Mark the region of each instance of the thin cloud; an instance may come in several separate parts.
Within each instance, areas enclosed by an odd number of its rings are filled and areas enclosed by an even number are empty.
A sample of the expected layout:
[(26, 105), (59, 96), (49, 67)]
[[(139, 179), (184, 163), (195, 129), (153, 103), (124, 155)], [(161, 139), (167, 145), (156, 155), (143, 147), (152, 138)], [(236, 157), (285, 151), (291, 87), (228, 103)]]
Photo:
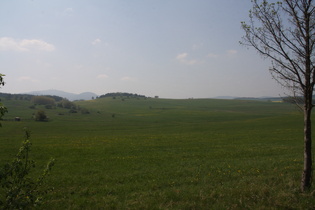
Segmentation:
[(194, 49), (194, 51), (199, 49), (203, 47), (203, 46), (202, 42), (201, 44), (193, 44), (192, 49), (193, 51)]
[(109, 76), (105, 74), (101, 74), (96, 77), (99, 79), (105, 79), (109, 77)]
[(224, 54), (220, 54), (210, 53), (206, 56), (209, 58), (220, 58), (229, 56), (234, 55), (235, 55), (239, 52), (237, 50), (231, 49), (229, 50), (227, 50)]
[(180, 53), (182, 54), (178, 54), (176, 57), (176, 59), (180, 62), (184, 64), (191, 65), (196, 64), (197, 62), (196, 60), (192, 59), (188, 59), (187, 56), (188, 58), (188, 53)]
[(72, 8), (68, 8), (64, 10), (63, 13), (64, 16), (72, 16), (74, 12), (74, 9)]
[(21, 41), (20, 44), (22, 47), (28, 50), (32, 50), (47, 51), (47, 52), (54, 51), (55, 47), (51, 44), (48, 43), (41, 40), (27, 40), (25, 39)]
[(19, 52), (38, 51), (43, 51), (50, 52), (55, 50), (55, 46), (44, 41), (35, 39), (29, 40), (30, 39), (17, 40), (13, 38), (7, 37), (1, 37), (0, 40), (0, 51), (15, 51)]
[(92, 45), (96, 45), (100, 43), (101, 43), (101, 39), (98, 38), (96, 39), (93, 41), (92, 40)]
[(23, 77), (19, 77), (17, 80), (20, 82), (25, 82), (23, 81), (32, 82), (37, 82), (39, 81), (28, 76), (21, 76)]
[(185, 58), (189, 55), (186, 53), (182, 53), (178, 55), (177, 55), (176, 59), (181, 60), (187, 59)]
[(124, 81), (135, 81), (136, 79), (136, 78), (125, 76), (127, 77), (122, 77), (121, 80)]
[(220, 56), (218, 54), (210, 53), (206, 56), (209, 58), (218, 58)]
[(230, 55), (234, 55), (238, 53), (238, 51), (233, 49), (231, 49), (227, 51), (227, 54)]

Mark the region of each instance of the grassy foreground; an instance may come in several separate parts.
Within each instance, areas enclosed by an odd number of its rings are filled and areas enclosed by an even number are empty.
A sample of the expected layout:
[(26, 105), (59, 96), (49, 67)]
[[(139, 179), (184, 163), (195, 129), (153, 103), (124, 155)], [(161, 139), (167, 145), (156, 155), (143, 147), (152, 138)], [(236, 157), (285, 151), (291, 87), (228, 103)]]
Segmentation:
[(43, 209), (311, 209), (315, 208), (315, 201), (313, 193), (300, 193), (299, 188), (303, 162), (303, 124), (302, 115), (290, 104), (252, 101), (198, 99), (190, 100), (145, 99), (119, 99), (104, 98), (95, 100), (75, 102), (90, 110), (91, 114), (70, 114), (64, 109), (58, 108), (50, 110), (45, 110), (50, 118), (49, 122), (36, 122), (30, 119), (33, 112), (28, 101), (2, 100), (9, 110), (4, 119), (12, 119), (18, 115), (23, 121), (2, 121), (3, 126), (0, 130), (0, 164), (10, 161), (17, 151), (23, 138), (23, 127), (28, 127), (32, 132), (31, 140), (33, 144), (32, 157), (37, 163), (37, 169), (41, 169), (50, 157), (54, 157), (57, 161), (47, 182), (56, 189), (47, 196)]

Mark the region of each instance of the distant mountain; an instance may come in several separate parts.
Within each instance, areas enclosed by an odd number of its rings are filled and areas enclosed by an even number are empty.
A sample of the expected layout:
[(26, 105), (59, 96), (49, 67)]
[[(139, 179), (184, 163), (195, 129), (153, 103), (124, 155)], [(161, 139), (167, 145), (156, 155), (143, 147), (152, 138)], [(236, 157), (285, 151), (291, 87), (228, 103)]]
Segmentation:
[(58, 90), (45, 90), (41, 91), (35, 91), (29, 92), (26, 94), (35, 95), (52, 95), (59, 96), (65, 98), (66, 98), (71, 101), (78, 100), (88, 100), (92, 99), (92, 97), (96, 98), (98, 96), (94, 93), (90, 92), (86, 92), (78, 94), (70, 93)]

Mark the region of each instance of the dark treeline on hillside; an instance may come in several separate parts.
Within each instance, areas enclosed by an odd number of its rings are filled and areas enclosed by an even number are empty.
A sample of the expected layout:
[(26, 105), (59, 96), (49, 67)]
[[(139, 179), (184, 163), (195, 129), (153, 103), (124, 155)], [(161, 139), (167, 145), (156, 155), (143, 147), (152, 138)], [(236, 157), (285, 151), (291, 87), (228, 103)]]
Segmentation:
[(32, 100), (34, 100), (36, 97), (36, 99), (47, 98), (53, 99), (55, 102), (60, 102), (64, 100), (68, 100), (66, 99), (58, 96), (46, 95), (41, 95), (39, 96), (33, 96)]
[(120, 97), (135, 98), (146, 98), (146, 96), (137, 94), (127, 93), (117, 92), (115, 93), (109, 93), (99, 96), (99, 98), (110, 97)]
[[(0, 98), (3, 98), (7, 100), (25, 100), (30, 101), (35, 97), (34, 95), (26, 94), (16, 94), (4, 93), (0, 93)], [(57, 96), (47, 95), (43, 95), (46, 97), (52, 98), (53, 99), (57, 102), (62, 101), (64, 98)]]
[(27, 94), (16, 94), (4, 93), (0, 93), (0, 98), (3, 98), (7, 100), (25, 100), (30, 101), (33, 97), (33, 95)]
[(67, 99), (59, 97), (58, 97), (56, 101), (55, 98), (51, 96), (35, 96), (31, 99), (34, 104), (33, 108), (36, 105), (44, 105), (46, 109), (50, 109), (58, 107), (68, 109), (70, 109), (69, 113), (76, 113), (79, 111), (84, 114), (88, 114), (89, 112), (87, 109), (76, 105), (75, 103), (70, 101)]
[(72, 113), (76, 113), (79, 111), (84, 114), (88, 114), (89, 112), (87, 109), (76, 105), (74, 102), (72, 102), (65, 98), (63, 98), (59, 96), (46, 95), (42, 95), (36, 96), (38, 95), (22, 94), (21, 94), (0, 93), (0, 100), (1, 102), (1, 98), (5, 100), (24, 100), (29, 101), (33, 104), (28, 108), (34, 109), (38, 106), (44, 106), (44, 108), (48, 109), (52, 109), (57, 107), (62, 108), (69, 109), (70, 111), (68, 112)]

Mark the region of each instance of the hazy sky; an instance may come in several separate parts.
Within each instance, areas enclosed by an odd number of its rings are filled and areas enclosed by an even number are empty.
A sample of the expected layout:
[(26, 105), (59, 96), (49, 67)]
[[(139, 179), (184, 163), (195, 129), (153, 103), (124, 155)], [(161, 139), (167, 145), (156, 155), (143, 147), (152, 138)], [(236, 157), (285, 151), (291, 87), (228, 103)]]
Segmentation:
[(251, 0), (0, 0), (0, 73), (6, 74), (5, 79), (6, 84), (0, 91), (10, 93), (21, 93), (30, 91), (52, 89), (61, 90), (74, 93), (78, 93), (90, 91), (100, 95), (110, 92), (128, 92), (164, 98), (203, 98), (219, 96), (278, 96), (285, 91), (271, 78), (268, 70), (270, 62), (261, 58), (253, 49), (249, 49), (239, 44), (243, 33), (240, 22), (248, 19), (248, 12), (251, 7)]

